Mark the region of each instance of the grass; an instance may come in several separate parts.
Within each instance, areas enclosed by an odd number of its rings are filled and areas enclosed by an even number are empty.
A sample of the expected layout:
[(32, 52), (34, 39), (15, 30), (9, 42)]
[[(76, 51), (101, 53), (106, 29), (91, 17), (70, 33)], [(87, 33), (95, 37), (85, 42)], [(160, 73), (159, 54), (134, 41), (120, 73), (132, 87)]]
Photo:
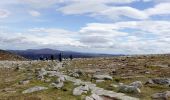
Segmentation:
[[(116, 69), (116, 73), (112, 75), (113, 79), (113, 81), (108, 80), (104, 82), (98, 83), (96, 83), (98, 87), (117, 92), (117, 88), (112, 87), (109, 85), (114, 84), (118, 84), (120, 83), (129, 84), (135, 81), (142, 81), (144, 84), (148, 79), (153, 78), (162, 77), (162, 78), (166, 77), (170, 77), (170, 71), (169, 73), (170, 68), (162, 68), (154, 66), (150, 66), (156, 63), (170, 64), (170, 57), (163, 57), (157, 56), (159, 57), (140, 57), (140, 60), (138, 57), (120, 58), (109, 58), (105, 59), (101, 58), (79, 59), (75, 59), (67, 64), (65, 68), (60, 70), (67, 73), (67, 70), (80, 69), (84, 71), (89, 70), (97, 70), (95, 69), (102, 71), (99, 73), (109, 73), (111, 76), (112, 69)], [(28, 94), (22, 94), (21, 92), (24, 90), (34, 86), (43, 86), (48, 87), (51, 82), (47, 83), (35, 79), (35, 75), (34, 70), (38, 68), (55, 66), (57, 62), (38, 61), (40, 62), (32, 62), (32, 64), (24, 64), (20, 66), (24, 66), (28, 67), (24, 70), (17, 71), (13, 69), (1, 68), (0, 68), (0, 100), (82, 100), (85, 96), (90, 95), (90, 91), (88, 94), (84, 94), (81, 96), (74, 96), (72, 95), (72, 91), (76, 86), (72, 85), (74, 84), (70, 82), (65, 82), (65, 84), (64, 88), (60, 89), (49, 88), (48, 90), (41, 91)], [(142, 100), (151, 100), (151, 95), (158, 92), (163, 92), (169, 90), (170, 90), (170, 87), (163, 86), (159, 85), (145, 85), (141, 90), (142, 94), (127, 94), (127, 95), (139, 98)], [(91, 72), (86, 72), (86, 76), (81, 76), (80, 79), (86, 81), (91, 81), (94, 83), (96, 82), (89, 77), (88, 78), (89, 74), (91, 76), (95, 73)], [(30, 83), (26, 85), (19, 85), (18, 82), (27, 78), (29, 76), (33, 77), (33, 79), (31, 79)], [(17, 91), (16, 92), (16, 93), (5, 92), (1, 91), (2, 90), (6, 88), (10, 88)], [(52, 82), (56, 80), (56, 77), (52, 77), (50, 78)], [(150, 74), (142, 73), (149, 70)], [(32, 75), (28, 75), (29, 73), (33, 73)], [(134, 77), (136, 76), (144, 76), (142, 77)], [(126, 77), (131, 77), (129, 78), (124, 78)]]

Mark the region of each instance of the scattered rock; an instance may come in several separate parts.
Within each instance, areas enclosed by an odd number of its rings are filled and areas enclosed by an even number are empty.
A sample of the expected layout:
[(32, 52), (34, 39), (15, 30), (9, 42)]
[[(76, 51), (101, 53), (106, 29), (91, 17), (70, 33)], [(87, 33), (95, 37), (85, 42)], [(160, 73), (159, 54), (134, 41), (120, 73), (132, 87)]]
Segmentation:
[(21, 85), (25, 85), (30, 83), (30, 80), (23, 80), (18, 83)]
[(132, 83), (129, 85), (132, 86), (139, 88), (142, 88), (143, 86), (142, 82), (140, 81), (136, 81)]
[(100, 95), (93, 94), (90, 96), (86, 96), (85, 100), (103, 100), (102, 97), (98, 96)]
[(170, 91), (165, 91), (167, 92), (160, 93), (156, 93), (151, 96), (153, 98), (151, 99), (164, 100), (168, 100), (169, 97), (170, 99)]
[(46, 79), (43, 81), (47, 83), (51, 82), (51, 79)]
[(104, 80), (96, 80), (96, 83), (100, 83), (106, 81)]
[(145, 84), (153, 84), (166, 85), (170, 85), (170, 79), (166, 78), (154, 78), (156, 79), (151, 79), (146, 82)]
[(83, 86), (76, 87), (73, 91), (73, 95), (76, 96), (82, 95), (83, 93), (87, 93), (89, 91), (89, 87), (86, 85), (81, 85)]
[(141, 93), (140, 89), (135, 86), (121, 85), (119, 87), (119, 91), (118, 89), (119, 92), (128, 93)]
[(50, 86), (55, 88), (60, 89), (64, 86), (64, 83), (62, 82), (58, 83), (51, 83)]
[(44, 75), (47, 75), (47, 71), (43, 68), (41, 68), (39, 72), (38, 70), (38, 79), (43, 80), (44, 80)]
[(47, 87), (38, 86), (34, 86), (36, 87), (33, 87), (23, 91), (22, 93), (25, 94), (26, 93), (30, 93), (40, 91), (48, 89)]
[(107, 75), (93, 75), (93, 77), (91, 78), (98, 80), (112, 80), (113, 78), (111, 76)]
[(75, 77), (78, 78), (81, 76), (85, 76), (85, 73), (82, 71), (78, 69), (76, 69), (70, 73), (69, 76)]
[(72, 73), (68, 75), (72, 77), (79, 78), (80, 77), (78, 73)]

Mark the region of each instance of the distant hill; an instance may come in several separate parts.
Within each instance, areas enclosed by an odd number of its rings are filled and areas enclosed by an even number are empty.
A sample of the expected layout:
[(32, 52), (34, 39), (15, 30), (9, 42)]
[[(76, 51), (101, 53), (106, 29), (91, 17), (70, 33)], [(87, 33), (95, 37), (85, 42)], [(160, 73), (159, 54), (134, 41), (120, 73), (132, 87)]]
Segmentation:
[(62, 53), (62, 55), (64, 58), (68, 58), (71, 54), (73, 57), (74, 58), (85, 58), (98, 57), (102, 57), (106, 56), (104, 57), (108, 56), (106, 57), (111, 56), (118, 56), (120, 55), (115, 55), (103, 54), (99, 54), (87, 53), (83, 53), (71, 51), (65, 51), (55, 50), (46, 48), (44, 49), (36, 49), (20, 50), (7, 50), (13, 53), (17, 54), (29, 59), (35, 60), (40, 58), (41, 57), (42, 57), (46, 58), (44, 57), (50, 58), (51, 55), (54, 55), (55, 57), (55, 59), (57, 59), (59, 54)]
[(4, 50), (0, 50), (0, 60), (8, 60), (12, 61), (21, 60), (27, 60), (25, 58), (12, 53)]

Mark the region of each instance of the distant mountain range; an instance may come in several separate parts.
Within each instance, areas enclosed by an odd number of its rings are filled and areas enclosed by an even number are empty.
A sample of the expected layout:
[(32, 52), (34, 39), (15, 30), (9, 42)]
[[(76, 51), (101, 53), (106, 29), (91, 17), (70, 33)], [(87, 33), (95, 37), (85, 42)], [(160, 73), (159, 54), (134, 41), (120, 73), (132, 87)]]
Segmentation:
[(51, 49), (46, 48), (44, 49), (36, 49), (20, 50), (8, 50), (9, 52), (14, 53), (18, 55), (22, 56), (28, 59), (36, 60), (40, 58), (41, 57), (46, 58), (50, 58), (52, 54), (53, 56), (54, 54), (54, 58), (57, 59), (59, 54), (62, 53), (62, 57), (65, 58), (71, 57), (69, 56), (72, 55), (74, 59), (75, 58), (84, 58), (99, 57), (106, 57), (117, 56), (121, 56), (119, 55), (103, 54), (89, 53), (85, 53), (70, 51), (63, 51)]
[(0, 60), (8, 60), (13, 61), (22, 60), (26, 60), (24, 57), (14, 54), (10, 52), (4, 50), (0, 50)]

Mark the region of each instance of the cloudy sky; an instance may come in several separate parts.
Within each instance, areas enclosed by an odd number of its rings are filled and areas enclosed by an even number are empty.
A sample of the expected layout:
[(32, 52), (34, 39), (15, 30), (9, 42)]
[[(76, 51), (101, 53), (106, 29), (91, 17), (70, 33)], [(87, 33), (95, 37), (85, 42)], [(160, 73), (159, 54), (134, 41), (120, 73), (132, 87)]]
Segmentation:
[(125, 54), (140, 54), (163, 53), (170, 53), (170, 0), (0, 0), (0, 49), (21, 49), (44, 48), (48, 48), (64, 50), (68, 50), (86, 52), (104, 53)]

